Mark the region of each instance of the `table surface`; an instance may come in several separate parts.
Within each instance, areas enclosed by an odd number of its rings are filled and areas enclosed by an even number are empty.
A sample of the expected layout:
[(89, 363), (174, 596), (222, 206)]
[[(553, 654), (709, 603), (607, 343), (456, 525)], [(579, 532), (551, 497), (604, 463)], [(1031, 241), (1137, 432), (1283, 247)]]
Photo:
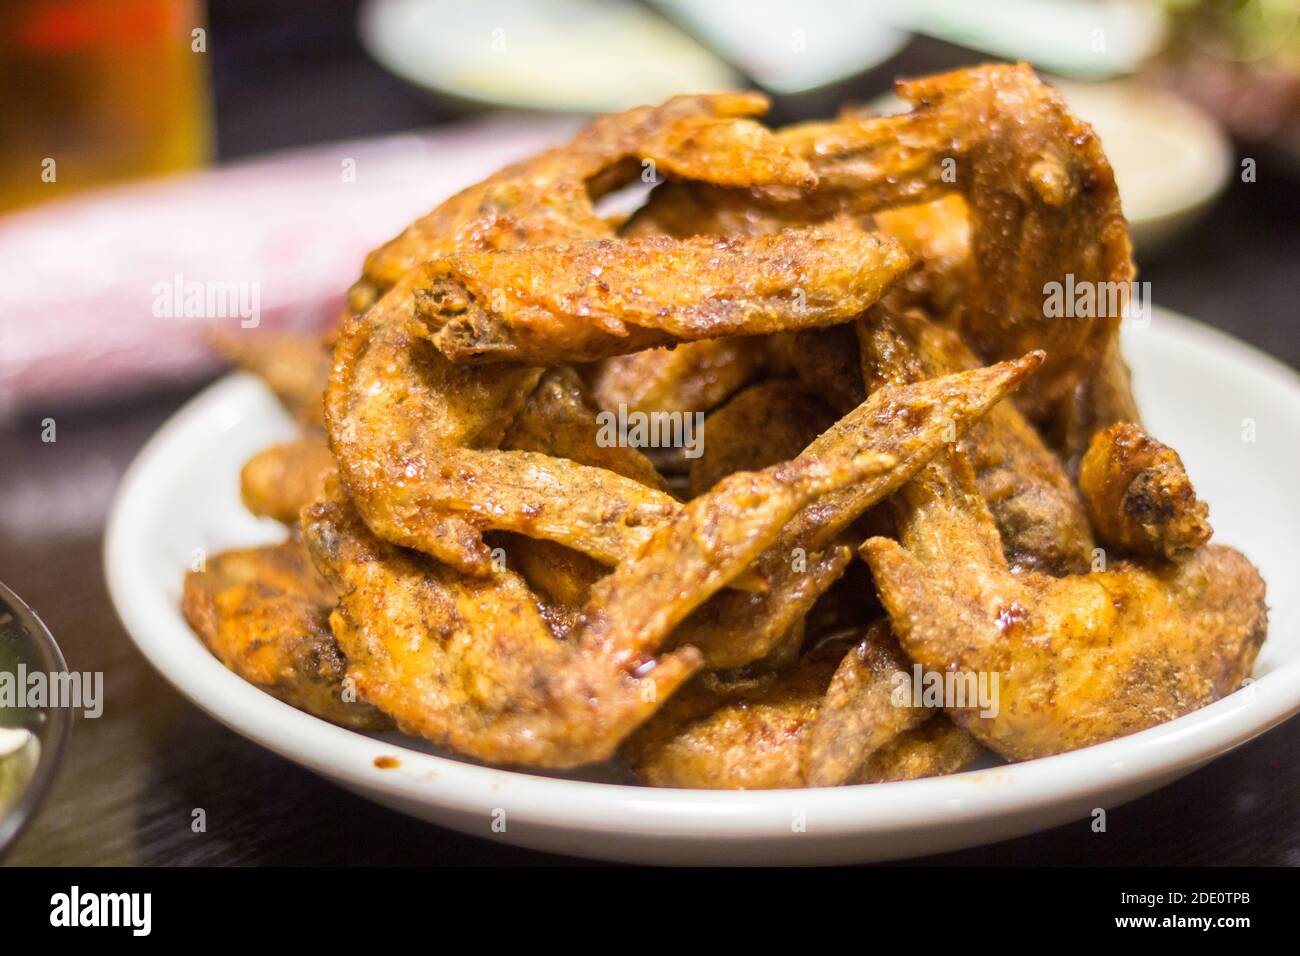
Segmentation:
[[(0, 428), (0, 577), (30, 603), (54, 631), (73, 670), (104, 672), (107, 707), (100, 720), (80, 720), (55, 787), (33, 823), (8, 854), (5, 864), (521, 864), (579, 862), (511, 847), (423, 824), (369, 803), (238, 737), (183, 700), (137, 653), (112, 611), (101, 569), (102, 524), (117, 480), (145, 439), (192, 393), (186, 391), (58, 415), (58, 442), (43, 444), (35, 417)], [(1300, 720), (1292, 720), (1172, 785), (1109, 813), (1107, 833), (1093, 834), (1088, 821), (927, 861), (957, 864), (1300, 864)], [(232, 38), (214, 67), (219, 133), (226, 158), (316, 140), (381, 132), (438, 121), (439, 111), (370, 64), (355, 46), (347, 17), (314, 17), (315, 5), (290, 4), (289, 35), (311, 37), (293, 70), (284, 66), (281, 43), (255, 43), (249, 23), (213, 24), (214, 35)], [(1300, 172), (1262, 160), (1257, 183), (1233, 182), (1202, 224), (1141, 268), (1157, 302), (1219, 326), (1295, 366), (1300, 365), (1300, 339), (1293, 326), (1300, 289)], [(913, 48), (891, 69), (911, 73), (963, 59), (929, 44)], [(191, 832), (191, 813), (206, 810), (207, 832)]]

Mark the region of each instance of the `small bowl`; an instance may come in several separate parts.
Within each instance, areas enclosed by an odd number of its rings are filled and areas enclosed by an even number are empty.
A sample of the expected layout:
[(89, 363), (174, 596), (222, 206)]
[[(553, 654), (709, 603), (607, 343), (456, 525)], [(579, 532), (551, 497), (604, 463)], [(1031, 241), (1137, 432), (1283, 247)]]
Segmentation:
[[(72, 725), (72, 710), (60, 707), (0, 709), (0, 857), (11, 846), (32, 816), (51, 785), (63, 755)], [(18, 665), (50, 675), (66, 671), (66, 662), (50, 631), (33, 611), (11, 590), (0, 583), (0, 670), (16, 674)]]

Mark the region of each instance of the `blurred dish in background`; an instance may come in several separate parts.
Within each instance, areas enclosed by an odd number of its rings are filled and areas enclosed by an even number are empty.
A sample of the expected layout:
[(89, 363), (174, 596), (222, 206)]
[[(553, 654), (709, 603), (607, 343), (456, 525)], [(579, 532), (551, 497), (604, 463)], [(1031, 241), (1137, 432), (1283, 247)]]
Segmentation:
[(572, 112), (616, 111), (676, 94), (756, 85), (776, 95), (799, 94), (839, 83), (887, 61), (904, 47), (913, 33), (924, 34), (1000, 58), (1025, 60), (1062, 75), (1080, 78), (1107, 77), (1131, 72), (1158, 49), (1164, 36), (1164, 9), (1149, 0), (1001, 0), (977, 5), (966, 0), (913, 0), (904, 4), (868, 0), (647, 0), (642, 3), (593, 0), (482, 0), (471, 5), (448, 0), (367, 0), (360, 13), (360, 33), (365, 46), (384, 67), (414, 84), (447, 97), (472, 103)]
[(1227, 184), (1234, 160), (1231, 143), (1218, 122), (1189, 101), (1138, 79), (1093, 84), (1053, 81), (1074, 111), (1096, 129), (1113, 167), (1134, 246), (1142, 253), (1149, 253), (1191, 224)]
[(794, 4), (784, 0), (719, 0), (703, 3), (693, 0), (650, 0), (650, 4), (732, 64), (743, 70), (747, 77), (764, 89), (777, 94), (800, 93), (837, 82), (868, 69), (894, 56), (907, 42), (910, 34), (887, 24), (885, 5), (873, 0), (815, 0)]
[(1079, 79), (1099, 79), (1131, 73), (1159, 49), (1166, 35), (1166, 19), (1161, 5), (1151, 0), (970, 0), (911, 0), (882, 7), (890, 23), (1002, 59), (1027, 61), (1048, 72)]
[(7, 0), (5, 15), (0, 21), (0, 211), (65, 195), (71, 190), (195, 167), (209, 159), (212, 140), (203, 11), (199, 0)]
[(685, 34), (649, 10), (634, 3), (593, 0), (484, 0), (472, 4), (453, 0), (367, 0), (360, 12), (360, 36), (369, 53), (386, 68), (415, 85), (457, 100), (535, 110), (606, 112), (661, 100), (679, 92), (736, 88), (741, 81), (735, 72)]

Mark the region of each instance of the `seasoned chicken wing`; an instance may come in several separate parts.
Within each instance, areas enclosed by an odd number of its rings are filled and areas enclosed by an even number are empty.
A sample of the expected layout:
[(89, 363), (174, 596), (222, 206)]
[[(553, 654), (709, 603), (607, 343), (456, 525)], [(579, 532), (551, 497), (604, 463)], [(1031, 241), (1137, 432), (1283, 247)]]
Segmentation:
[(274, 334), (214, 330), (208, 335), (213, 348), (224, 358), (236, 366), (263, 379), (285, 408), (302, 425), (318, 433), (323, 423), (322, 401), (330, 370), (330, 353), (318, 337), (307, 335), (278, 335)]
[(421, 266), (415, 281), (416, 312), (441, 352), (455, 362), (518, 362), (548, 364), (598, 359), (672, 342), (823, 327), (847, 320), (877, 301), (891, 283), (911, 265), (911, 256), (894, 240), (843, 224), (833, 227), (789, 230), (759, 237), (607, 239), (450, 256)]
[(800, 512), (756, 563), (752, 572), (766, 584), (762, 590), (733, 589), (705, 605), (679, 628), (674, 640), (700, 647), (712, 667), (739, 667), (766, 656), (842, 573), (851, 556), (840, 535), (871, 506), (896, 490), (915, 470), (912, 465), (963, 434), (967, 428), (1024, 380), (1041, 363), (1041, 354), (1031, 354), (1015, 361), (928, 382), (945, 384), (938, 390), (917, 391), (914, 384), (876, 391), (863, 405), (831, 426), (804, 451), (804, 455), (819, 455), (848, 441), (870, 441), (876, 449), (893, 456), (901, 465), (892, 471), (826, 495)]
[(204, 570), (186, 574), (181, 607), (188, 623), (223, 664), (245, 680), (290, 705), (336, 724), (365, 731), (390, 727), (390, 721), (370, 704), (359, 702), (345, 684), (346, 663), (327, 621), (336, 599), (334, 593), (318, 575), (300, 542), (291, 541), (276, 546), (223, 552), (210, 558)]
[[(1027, 760), (1124, 736), (1195, 710), (1237, 689), (1250, 670), (1266, 631), (1264, 584), (1257, 570), (1238, 552), (1224, 547), (1202, 547), (1180, 564), (1112, 562), (1108, 570), (1057, 578), (1033, 571), (1014, 573), (1006, 560), (997, 527), (977, 487), (969, 461), (961, 451), (952, 451), (938, 457), (895, 496), (900, 541), (874, 537), (861, 547), (905, 653), (928, 670), (997, 676), (999, 685), (997, 713), (982, 716), (978, 704), (948, 709), (954, 720), (983, 743), (1008, 758)], [(901, 361), (872, 375), (888, 379), (904, 366)]]
[[(1092, 380), (1117, 331), (1123, 296), (1133, 275), (1130, 244), (1113, 175), (1094, 131), (1071, 114), (1059, 96), (1022, 64), (982, 66), (898, 83), (896, 92), (913, 107), (910, 112), (888, 117), (845, 116), (836, 121), (802, 124), (778, 132), (778, 141), (810, 162), (819, 180), (815, 190), (795, 198), (774, 190), (719, 189), (703, 184), (664, 184), (624, 230), (628, 235), (759, 235), (820, 218), (869, 215), (885, 208), (928, 203), (955, 193), (963, 197), (969, 211), (974, 269), (964, 270), (969, 283), (962, 290), (962, 332), (982, 357), (995, 360), (1042, 348), (1048, 356), (1043, 372), (1016, 399), (1031, 420), (1045, 424), (1065, 415), (1079, 388)], [(1089, 313), (1059, 318), (1045, 308), (1051, 283), (1067, 283), (1099, 293)]]
[(725, 687), (697, 678), (628, 740), (619, 753), (643, 782), (654, 786), (713, 789), (778, 789), (903, 779), (956, 771), (976, 758), (981, 748), (932, 710), (894, 704), (894, 674), (908, 666), (885, 627), (876, 627), (858, 642), (830, 640), (809, 652), (792, 669), (746, 685)]
[(1119, 423), (1095, 434), (1080, 468), (1079, 483), (1091, 520), (1103, 542), (1125, 552), (1174, 560), (1182, 559), (1208, 541), (1213, 531), (1206, 520), (1208, 506), (1198, 499), (1177, 452), (1146, 434), (1135, 424)]
[(652, 412), (707, 412), (716, 407), (760, 373), (766, 362), (766, 343), (762, 337), (737, 337), (701, 340), (611, 357), (591, 366), (587, 374), (593, 396), (601, 408), (615, 412), (622, 405), (629, 411)]
[(258, 453), (246, 463), (241, 472), (240, 480), (241, 500), (253, 514), (272, 518), (290, 525), (297, 525), (299, 513), (304, 506), (320, 497), (327, 478), (337, 470), (335, 461), (323, 439), (314, 436), (272, 446)]
[(415, 266), (452, 252), (535, 245), (611, 234), (609, 225), (594, 212), (593, 201), (642, 173), (644, 163), (653, 164), (657, 173), (729, 186), (777, 184), (811, 186), (817, 181), (808, 164), (776, 141), (771, 132), (748, 118), (766, 112), (767, 98), (753, 92), (676, 97), (657, 107), (643, 107), (599, 119), (569, 143), (509, 166), (448, 200), (368, 256), (362, 278), (349, 295), (354, 313), (364, 311)]
[[(1087, 571), (1092, 564), (1095, 544), (1078, 494), (1056, 455), (1012, 404), (1001, 402), (971, 428), (958, 444), (972, 461), (980, 490), (997, 523), (1008, 562), (1015, 566), (1059, 574)], [(875, 388), (886, 382), (912, 381), (979, 365), (956, 333), (926, 320), (915, 312), (895, 313), (881, 305), (859, 322), (862, 356)]]
[(374, 538), (334, 487), (326, 499), (303, 511), (303, 531), (314, 558), (341, 596), (331, 622), (361, 696), (392, 716), (404, 731), (419, 734), (467, 755), (494, 762), (547, 766), (569, 766), (607, 759), (623, 736), (655, 710), (698, 665), (700, 653), (689, 647), (655, 657), (668, 634), (692, 610), (742, 572), (799, 509), (825, 492), (890, 471), (895, 461), (861, 445), (844, 443), (828, 454), (804, 457), (762, 471), (736, 474), (685, 507), (658, 530), (634, 560), (624, 562), (594, 584), (578, 624), (563, 643), (554, 637), (524, 580), (506, 568), (489, 577), (472, 577)]

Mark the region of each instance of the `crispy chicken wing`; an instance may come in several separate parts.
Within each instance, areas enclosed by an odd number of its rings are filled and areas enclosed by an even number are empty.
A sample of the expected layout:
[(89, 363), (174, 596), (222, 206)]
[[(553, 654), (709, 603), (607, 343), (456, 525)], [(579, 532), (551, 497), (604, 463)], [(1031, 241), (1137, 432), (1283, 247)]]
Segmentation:
[[(997, 675), (999, 686), (997, 713), (982, 717), (977, 705), (948, 709), (954, 720), (987, 746), (1011, 759), (1028, 759), (1074, 749), (1129, 734), (1199, 708), (1235, 690), (1248, 675), (1266, 631), (1264, 584), (1257, 570), (1236, 550), (1206, 546), (1179, 564), (1114, 562), (1108, 570), (1057, 578), (1033, 571), (1014, 573), (1007, 563), (998, 531), (963, 452), (941, 454), (895, 496), (900, 541), (872, 537), (862, 547), (894, 629), (907, 655), (931, 671)], [(871, 375), (888, 379), (904, 366), (901, 362)]]
[(703, 96), (678, 96), (657, 107), (643, 107), (599, 119), (571, 142), (509, 166), (446, 201), (367, 257), (364, 273), (350, 295), (353, 312), (364, 311), (416, 265), (453, 252), (504, 248), (610, 235), (610, 226), (594, 212), (593, 200), (641, 174), (643, 161), (655, 164), (656, 171), (684, 179), (712, 182), (727, 186), (774, 184), (813, 186), (816, 180), (807, 163), (779, 144), (770, 132), (748, 118), (766, 112), (767, 98), (755, 93), (731, 93)]
[(616, 411), (622, 404), (627, 410), (650, 413), (660, 411), (685, 413), (712, 410), (753, 379), (764, 368), (767, 352), (763, 337), (735, 337), (701, 340), (611, 357), (593, 365), (587, 373), (593, 396), (602, 409)]
[(336, 724), (365, 731), (390, 727), (388, 719), (370, 705), (348, 697), (344, 683), (346, 663), (327, 621), (336, 599), (334, 593), (318, 575), (300, 542), (291, 541), (276, 546), (223, 552), (209, 559), (205, 570), (186, 574), (181, 607), (188, 623), (223, 664), (244, 679), (290, 705)]
[(229, 362), (262, 378), (287, 411), (304, 427), (318, 432), (323, 424), (322, 400), (330, 371), (330, 353), (317, 336), (238, 332), (214, 329), (208, 336), (213, 348)]
[(802, 454), (816, 456), (850, 441), (866, 442), (901, 463), (895, 470), (827, 494), (801, 511), (782, 532), (778, 540), (755, 561), (754, 573), (766, 584), (762, 590), (733, 589), (705, 605), (680, 627), (674, 639), (700, 647), (712, 667), (739, 667), (767, 655), (807, 613), (817, 598), (841, 575), (851, 555), (839, 537), (868, 508), (896, 490), (915, 470), (916, 461), (927, 459), (950, 440), (955, 440), (977, 419), (1009, 393), (1040, 364), (1042, 355), (1032, 354), (1014, 361), (929, 382), (945, 384), (938, 390), (916, 391), (914, 384), (876, 391), (863, 405), (828, 428)]
[(357, 518), (337, 489), (303, 513), (303, 531), (314, 558), (341, 596), (331, 622), (362, 696), (393, 716), (400, 727), (482, 760), (541, 766), (569, 766), (606, 759), (620, 740), (674, 691), (699, 663), (700, 653), (689, 647), (655, 657), (668, 634), (688, 613), (739, 574), (775, 538), (789, 518), (812, 499), (844, 485), (893, 469), (893, 459), (863, 447), (842, 445), (832, 452), (730, 477), (709, 493), (691, 502), (655, 533), (641, 552), (595, 583), (577, 626), (563, 643), (551, 633), (531, 592), (516, 573), (504, 569), (489, 577), (471, 577), (376, 539)]
[(1175, 560), (1184, 558), (1207, 542), (1213, 532), (1206, 520), (1208, 506), (1198, 499), (1177, 452), (1149, 436), (1133, 423), (1119, 423), (1095, 434), (1080, 468), (1079, 484), (1093, 524), (1104, 543), (1129, 553)]
[(692, 497), (701, 494), (722, 478), (736, 471), (757, 469), (795, 457), (836, 420), (835, 415), (817, 396), (789, 380), (769, 380), (743, 390), (704, 420), (704, 430), (708, 440), (703, 443), (703, 454), (691, 463), (689, 474), (689, 492)]
[(870, 306), (911, 263), (911, 256), (893, 239), (841, 225), (832, 228), (792, 229), (760, 237), (608, 239), (451, 256), (421, 266), (415, 284), (416, 310), (442, 354), (456, 362), (523, 362), (545, 364), (592, 360), (673, 342), (827, 326), (847, 320)]
[[(1046, 446), (1038, 433), (1011, 403), (1000, 403), (973, 425), (959, 443), (973, 464), (980, 490), (997, 522), (1007, 559), (1014, 566), (1061, 574), (1085, 571), (1091, 566), (1095, 544), (1078, 494), (1056, 455)], [(915, 312), (895, 313), (882, 305), (858, 323), (863, 360), (873, 378), (873, 388), (887, 382), (911, 381), (978, 366), (978, 362), (955, 332), (927, 321)]]
[(1049, 355), (1043, 371), (1016, 401), (1034, 422), (1050, 422), (1065, 415), (1079, 388), (1091, 381), (1117, 332), (1119, 313), (1104, 305), (1096, 314), (1064, 318), (1048, 316), (1045, 306), (1049, 283), (1081, 282), (1101, 292), (1132, 280), (1131, 248), (1111, 168), (1092, 129), (1071, 115), (1060, 97), (1023, 65), (987, 65), (898, 83), (897, 92), (914, 107), (910, 112), (888, 117), (845, 116), (836, 121), (803, 124), (777, 132), (778, 141), (809, 161), (819, 180), (816, 190), (795, 198), (776, 190), (720, 189), (703, 184), (664, 184), (624, 231), (630, 235), (759, 235), (820, 218), (870, 214), (889, 207), (925, 204), (957, 192), (969, 208), (974, 269), (966, 271), (962, 331), (983, 357), (996, 360), (1040, 348)]
[[(876, 627), (858, 642), (828, 641), (809, 652), (792, 669), (748, 685), (725, 687), (697, 678), (629, 739), (619, 753), (645, 783), (656, 786), (714, 789), (777, 789), (899, 779), (956, 771), (976, 757), (980, 747), (932, 710), (896, 705), (892, 700), (895, 673), (907, 665), (885, 627)], [(951, 731), (915, 734), (932, 723)]]
[(299, 513), (304, 506), (320, 497), (327, 477), (337, 471), (335, 460), (323, 439), (314, 436), (272, 446), (258, 453), (246, 463), (241, 472), (240, 481), (241, 499), (252, 514), (268, 517), (296, 527)]

